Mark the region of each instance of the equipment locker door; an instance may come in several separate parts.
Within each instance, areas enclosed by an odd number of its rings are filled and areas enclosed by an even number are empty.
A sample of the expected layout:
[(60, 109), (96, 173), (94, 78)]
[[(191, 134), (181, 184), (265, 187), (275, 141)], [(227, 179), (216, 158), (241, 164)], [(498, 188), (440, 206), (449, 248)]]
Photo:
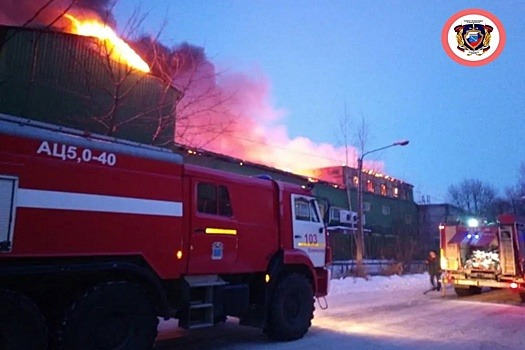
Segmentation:
[(499, 237), (500, 263), (503, 275), (516, 275), (517, 271), (516, 261), (515, 256), (515, 246), (514, 242), (515, 236), (513, 231), (514, 227), (513, 225), (501, 225), (499, 229)]
[(238, 242), (237, 233), (237, 226), (231, 204), (228, 186), (205, 179), (192, 179), (192, 197), (190, 235), (190, 253), (188, 267), (188, 273), (193, 274), (207, 273), (205, 274), (227, 273), (232, 271), (237, 257)]
[(312, 262), (315, 267), (321, 267), (325, 265), (326, 241), (325, 227), (321, 217), (317, 202), (315, 198), (302, 195), (292, 194), (293, 235), (294, 248), (302, 250), (309, 256)]

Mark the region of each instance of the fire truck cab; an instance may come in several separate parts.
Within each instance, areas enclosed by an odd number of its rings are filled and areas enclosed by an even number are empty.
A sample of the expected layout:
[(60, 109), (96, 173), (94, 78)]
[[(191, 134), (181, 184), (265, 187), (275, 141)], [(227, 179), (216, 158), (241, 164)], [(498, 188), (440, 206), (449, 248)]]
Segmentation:
[(441, 268), (444, 273), (442, 277), (445, 284), (449, 284), (453, 286), (458, 296), (464, 296), (481, 293), (483, 287), (515, 289), (520, 294), (522, 301), (525, 301), (525, 281), (524, 277), (525, 245), (525, 231), (524, 226), (514, 215), (504, 214), (499, 216), (496, 223), (480, 226), (474, 224), (468, 225), (454, 225), (440, 224)]

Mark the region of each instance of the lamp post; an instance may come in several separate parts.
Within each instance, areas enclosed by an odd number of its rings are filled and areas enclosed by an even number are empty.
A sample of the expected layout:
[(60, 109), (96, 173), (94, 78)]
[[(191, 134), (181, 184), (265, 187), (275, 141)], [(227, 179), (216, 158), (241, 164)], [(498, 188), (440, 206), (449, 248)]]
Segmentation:
[(358, 265), (360, 265), (364, 256), (364, 245), (363, 210), (363, 185), (362, 181), (363, 163), (363, 158), (368, 154), (396, 146), (405, 146), (410, 142), (407, 140), (402, 140), (380, 148), (365, 152), (358, 158), (358, 228), (356, 238), (356, 258)]

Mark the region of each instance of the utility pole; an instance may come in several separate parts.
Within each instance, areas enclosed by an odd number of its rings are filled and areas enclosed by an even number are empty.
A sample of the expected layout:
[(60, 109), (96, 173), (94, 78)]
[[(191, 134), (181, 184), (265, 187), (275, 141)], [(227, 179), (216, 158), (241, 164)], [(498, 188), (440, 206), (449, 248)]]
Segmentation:
[(394, 143), (386, 146), (369, 151), (363, 153), (358, 159), (358, 228), (356, 232), (356, 258), (358, 270), (362, 265), (362, 261), (365, 255), (364, 239), (363, 206), (363, 160), (365, 156), (371, 153), (386, 149), (391, 147), (398, 146), (406, 146), (409, 142), (410, 141), (406, 140), (395, 142)]

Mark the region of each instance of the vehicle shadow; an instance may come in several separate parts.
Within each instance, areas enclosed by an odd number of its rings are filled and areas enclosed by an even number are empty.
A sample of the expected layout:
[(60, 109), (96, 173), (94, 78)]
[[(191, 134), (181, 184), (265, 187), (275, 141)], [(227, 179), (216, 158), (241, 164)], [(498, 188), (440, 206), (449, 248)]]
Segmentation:
[(525, 307), (525, 303), (521, 302), (521, 299), (518, 293), (512, 290), (506, 289), (499, 289), (483, 288), (481, 293), (469, 296), (459, 297), (457, 296), (452, 287), (447, 287), (446, 294), (441, 298), (446, 299), (454, 299), (463, 301), (476, 302), (482, 302), (500, 304), (514, 305), (516, 306)]
[(177, 327), (177, 320), (161, 321), (159, 325), (159, 331), (157, 339), (155, 343), (155, 349), (167, 350), (186, 349), (207, 349), (242, 348), (243, 345), (252, 345), (271, 346), (272, 342), (263, 334), (262, 330), (253, 327), (239, 326), (237, 319), (229, 319), (224, 324), (220, 324), (213, 327), (191, 330), (185, 330)]

